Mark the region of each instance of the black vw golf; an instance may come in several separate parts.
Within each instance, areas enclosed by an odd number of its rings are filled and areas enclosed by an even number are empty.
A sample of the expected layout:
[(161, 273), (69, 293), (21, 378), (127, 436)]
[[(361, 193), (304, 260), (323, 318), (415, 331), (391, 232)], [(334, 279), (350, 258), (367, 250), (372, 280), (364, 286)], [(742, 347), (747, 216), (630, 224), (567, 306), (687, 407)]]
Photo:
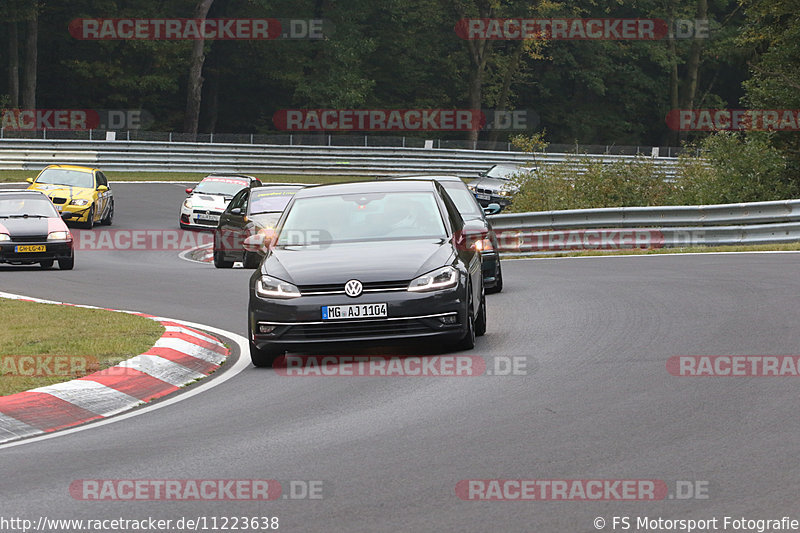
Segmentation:
[(418, 338), (437, 338), (459, 349), (472, 349), (476, 336), (486, 332), (486, 314), (480, 252), (470, 246), (458, 208), (442, 186), (434, 181), (395, 181), (389, 180), (317, 186), (299, 190), (284, 211), (273, 238), (264, 243), (266, 258), (250, 280), (249, 333), (251, 357), (255, 366), (268, 366), (287, 350), (337, 342), (371, 342)]

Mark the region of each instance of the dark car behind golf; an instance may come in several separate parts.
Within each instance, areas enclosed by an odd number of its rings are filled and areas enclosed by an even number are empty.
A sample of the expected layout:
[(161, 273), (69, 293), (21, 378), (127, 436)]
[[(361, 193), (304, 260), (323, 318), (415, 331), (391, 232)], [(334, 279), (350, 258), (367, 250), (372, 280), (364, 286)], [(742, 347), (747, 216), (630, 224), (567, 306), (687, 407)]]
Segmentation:
[[(428, 179), (437, 181), (443, 186), (458, 208), (459, 212), (469, 228), (480, 237), (476, 242), (476, 247), (481, 253), (483, 260), (483, 274), (486, 293), (498, 293), (502, 291), (503, 285), (502, 270), (499, 253), (499, 245), (497, 236), (482, 207), (480, 206), (472, 192), (459, 177), (451, 175), (434, 175), (432, 176), (412, 176), (397, 178), (402, 180), (417, 179)], [(494, 206), (498, 212), (500, 206)]]
[(476, 335), (482, 335), (487, 327), (480, 253), (465, 244), (464, 222), (451, 198), (440, 184), (433, 181), (393, 181), (389, 180), (316, 186), (297, 191), (283, 215), (260, 268), (250, 278), (249, 320), (248, 329), (252, 362), (257, 366), (268, 366), (287, 350), (340, 342), (382, 343), (408, 339), (433, 338), (463, 350), (473, 348)]
[(261, 258), (258, 253), (246, 251), (243, 247), (244, 239), (261, 231), (273, 231), (283, 211), (295, 193), (306, 185), (300, 184), (277, 184), (269, 183), (257, 188), (245, 188), (236, 194), (220, 217), (214, 236), (213, 253), (214, 265), (218, 268), (232, 268), (234, 261), (242, 261), (244, 268), (255, 268), (259, 265)]

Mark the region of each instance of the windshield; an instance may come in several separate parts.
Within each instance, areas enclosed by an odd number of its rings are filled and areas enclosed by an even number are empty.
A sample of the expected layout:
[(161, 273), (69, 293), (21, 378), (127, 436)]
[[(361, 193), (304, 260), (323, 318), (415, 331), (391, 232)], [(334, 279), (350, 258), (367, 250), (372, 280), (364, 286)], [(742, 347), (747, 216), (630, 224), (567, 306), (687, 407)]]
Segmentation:
[(463, 183), (451, 182), (446, 182), (442, 183), (447, 192), (454, 202), (459, 212), (463, 216), (481, 216), (482, 212), (476, 200), (474, 195)]
[(194, 192), (206, 194), (216, 194), (228, 196), (233, 196), (242, 189), (249, 186), (249, 180), (238, 178), (208, 177), (204, 179), (195, 187)]
[(37, 184), (51, 184), (87, 188), (94, 188), (94, 173), (74, 170), (60, 169), (45, 169), (39, 176), (36, 181)]
[(516, 166), (506, 165), (494, 165), (486, 174), (486, 176), (491, 178), (508, 180), (514, 174), (519, 170)]
[(321, 235), (319, 243), (353, 242), (426, 238), (446, 239), (446, 230), (434, 194), (430, 192), (390, 192), (385, 193), (351, 194), (297, 199), (291, 207), (277, 241), (277, 245), (288, 245), (309, 241), (303, 240), (303, 235)]
[(51, 218), (56, 218), (59, 216), (51, 202), (44, 198), (11, 198), (7, 199), (0, 199), (0, 217), (12, 217), (28, 215), (29, 216), (41, 216)]
[(250, 213), (254, 215), (259, 213), (276, 212), (282, 212), (297, 190), (272, 190), (268, 189), (254, 192), (251, 196), (250, 207)]

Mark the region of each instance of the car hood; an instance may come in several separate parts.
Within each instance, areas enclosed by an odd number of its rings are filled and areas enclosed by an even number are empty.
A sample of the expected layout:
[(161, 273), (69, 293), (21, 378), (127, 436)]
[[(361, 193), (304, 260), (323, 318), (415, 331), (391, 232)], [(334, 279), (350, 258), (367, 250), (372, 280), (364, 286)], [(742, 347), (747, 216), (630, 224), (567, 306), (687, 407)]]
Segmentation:
[(56, 231), (67, 231), (67, 225), (59, 218), (44, 218), (32, 217), (30, 218), (0, 218), (0, 233), (5, 233), (15, 237), (23, 237), (46, 236), (48, 233)]
[(516, 192), (519, 188), (513, 181), (495, 178), (485, 177), (481, 177), (472, 181), (468, 185), (496, 191), (503, 190), (507, 190)]
[(58, 197), (73, 199), (74, 198), (82, 198), (91, 199), (93, 190), (89, 188), (75, 187), (53, 184), (38, 184), (28, 188), (32, 190), (38, 190), (44, 193), (51, 198)]
[(261, 268), (262, 273), (271, 275), (297, 285), (308, 285), (344, 283), (352, 279), (369, 282), (410, 280), (422, 274), (451, 263), (454, 255), (452, 244), (449, 240), (415, 239), (358, 243), (340, 243), (328, 245), (300, 246), (282, 246), (271, 249)]
[(224, 210), (230, 202), (231, 198), (227, 198), (221, 195), (212, 195), (201, 193), (194, 193), (190, 196), (193, 208), (212, 209)]

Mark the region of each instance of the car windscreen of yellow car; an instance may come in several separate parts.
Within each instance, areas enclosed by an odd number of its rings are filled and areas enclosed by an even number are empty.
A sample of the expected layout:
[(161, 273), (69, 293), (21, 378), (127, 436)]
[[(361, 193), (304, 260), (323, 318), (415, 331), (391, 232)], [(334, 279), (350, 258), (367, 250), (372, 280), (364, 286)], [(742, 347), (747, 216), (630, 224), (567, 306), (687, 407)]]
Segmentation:
[(39, 176), (35, 183), (41, 185), (58, 185), (74, 187), (89, 188), (94, 189), (94, 177), (91, 172), (63, 169), (45, 169)]

